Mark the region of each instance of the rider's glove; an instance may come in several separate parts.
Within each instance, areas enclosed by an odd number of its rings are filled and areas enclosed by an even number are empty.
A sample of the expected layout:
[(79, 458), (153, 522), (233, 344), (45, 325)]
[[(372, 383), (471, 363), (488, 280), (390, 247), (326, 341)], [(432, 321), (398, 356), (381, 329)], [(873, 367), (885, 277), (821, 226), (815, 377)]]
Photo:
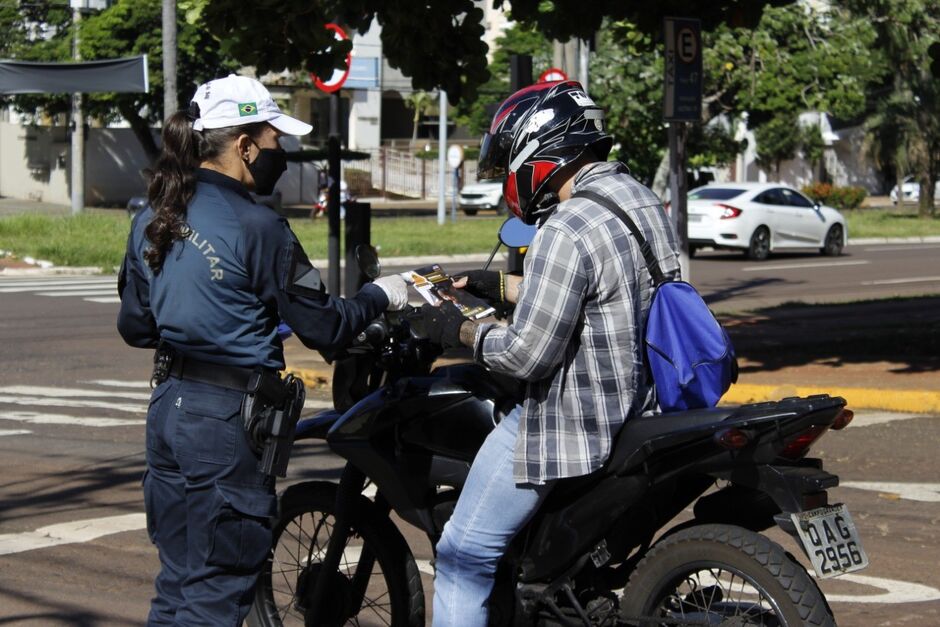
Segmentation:
[(407, 284), (398, 273), (389, 276), (378, 278), (373, 281), (373, 284), (381, 288), (387, 296), (389, 301), (387, 311), (401, 311), (408, 303), (408, 291)]
[(482, 270), (471, 270), (460, 274), (467, 278), (467, 283), (464, 289), (474, 295), (494, 303), (502, 303), (506, 302), (506, 297), (505, 293), (506, 285), (504, 273), (500, 271)]
[(429, 340), (445, 349), (461, 347), (460, 336), (460, 328), (467, 320), (453, 303), (446, 301), (439, 306), (434, 306), (430, 304), (424, 304), (420, 310), (426, 335)]

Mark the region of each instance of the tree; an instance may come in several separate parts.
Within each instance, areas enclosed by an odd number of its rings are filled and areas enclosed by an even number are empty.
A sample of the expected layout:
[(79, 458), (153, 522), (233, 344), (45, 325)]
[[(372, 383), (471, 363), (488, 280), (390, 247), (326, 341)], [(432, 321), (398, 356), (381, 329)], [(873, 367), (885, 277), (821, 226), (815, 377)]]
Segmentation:
[(456, 121), (467, 128), (474, 134), (481, 135), (489, 128), (493, 113), (492, 109), (510, 95), (510, 59), (512, 55), (527, 55), (532, 57), (534, 68), (550, 68), (552, 53), (552, 43), (532, 27), (514, 24), (497, 39), (491, 62), (488, 66), (490, 77), (480, 88), (477, 97), (472, 100), (463, 99), (456, 106)]
[[(429, 91), (443, 87), (452, 103), (474, 99), (479, 87), (488, 80), (482, 10), (471, 0), (434, 1), (422, 0), (280, 0), (276, 2), (245, 2), (241, 0), (197, 0), (202, 19), (222, 43), (224, 50), (246, 65), (254, 65), (260, 72), (304, 69), (325, 77), (341, 63), (350, 45), (335, 43), (322, 25), (337, 20), (365, 33), (374, 18), (382, 26), (383, 49), (390, 64), (412, 78), (413, 88)], [(715, 0), (705, 3), (692, 0), (671, 0), (652, 4), (646, 0), (627, 0), (587, 2), (580, 0), (492, 0), (494, 7), (509, 7), (512, 18), (521, 25), (534, 27), (550, 39), (567, 40), (572, 37), (588, 38), (598, 30), (604, 18), (633, 21), (645, 33), (659, 33), (664, 15), (679, 15), (701, 18), (707, 29), (726, 21), (746, 26), (755, 24), (765, 6), (782, 5), (794, 0)]]
[(885, 165), (893, 164), (899, 186), (908, 168), (915, 176), (920, 186), (919, 211), (920, 216), (935, 215), (934, 190), (940, 170), (940, 79), (932, 70), (940, 39), (940, 0), (841, 0), (843, 4), (860, 17), (871, 22), (877, 33), (877, 48), (883, 51), (886, 65), (893, 70), (881, 86), (882, 96), (865, 124), (869, 132), (868, 144), (879, 162)]
[[(122, 118), (129, 123), (142, 147), (151, 158), (156, 157), (158, 150), (150, 129), (163, 119), (163, 93), (161, 0), (117, 0), (107, 9), (84, 18), (80, 24), (81, 56), (86, 60), (123, 57), (147, 54), (151, 90), (147, 93), (115, 93), (89, 94), (85, 96), (85, 114), (108, 123)], [(67, 61), (71, 59), (71, 17), (67, 10), (50, 8), (43, 12), (23, 13), (11, 25), (15, 32), (10, 50), (11, 56), (26, 60)], [(217, 46), (207, 30), (180, 20), (178, 24), (178, 90), (176, 101), (179, 107), (185, 106), (198, 84), (237, 69), (237, 64), (221, 56)], [(22, 113), (38, 117), (43, 114), (52, 115), (68, 111), (69, 103), (68, 96), (60, 94), (18, 96), (13, 99), (14, 107)], [(184, 9), (188, 4), (181, 0), (180, 4)]]
[(417, 142), (418, 126), (422, 116), (428, 113), (434, 103), (434, 97), (428, 92), (418, 90), (411, 93), (403, 98), (405, 106), (414, 111), (413, 120), (413, 128), (412, 143)]
[[(714, 155), (713, 166), (726, 162), (737, 148), (732, 136), (733, 124), (745, 114), (752, 130), (772, 122), (774, 127), (763, 132), (767, 140), (801, 112), (809, 110), (823, 111), (844, 119), (852, 119), (864, 111), (867, 86), (885, 72), (872, 48), (876, 34), (866, 20), (854, 19), (838, 6), (822, 14), (800, 4), (766, 8), (756, 28), (744, 28), (722, 23), (703, 33), (703, 105), (701, 126), (715, 135), (697, 146), (689, 143), (689, 156), (709, 153), (709, 144), (719, 137), (728, 150)], [(662, 44), (630, 22), (612, 22), (604, 29), (592, 68), (592, 93), (607, 107), (611, 128), (621, 147), (621, 154), (641, 178), (650, 179), (657, 167), (663, 171), (666, 140), (661, 110), (663, 73)], [(763, 155), (771, 155), (769, 163), (792, 157), (802, 144), (798, 137), (787, 146), (781, 143), (771, 150), (765, 145)], [(721, 116), (731, 122), (722, 129), (712, 122)]]

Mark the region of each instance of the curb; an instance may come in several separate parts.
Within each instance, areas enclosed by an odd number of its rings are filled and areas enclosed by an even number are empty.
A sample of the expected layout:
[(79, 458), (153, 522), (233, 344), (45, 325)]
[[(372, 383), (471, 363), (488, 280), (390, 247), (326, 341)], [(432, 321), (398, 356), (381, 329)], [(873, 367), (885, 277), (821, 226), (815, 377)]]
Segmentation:
[(896, 244), (912, 244), (935, 243), (940, 243), (940, 236), (916, 236), (914, 237), (858, 238), (848, 240), (847, 245)]
[(870, 388), (859, 388), (832, 386), (823, 387), (796, 385), (784, 385), (780, 386), (749, 384), (735, 384), (722, 398), (722, 404), (741, 404), (775, 400), (793, 396), (808, 396), (818, 394), (828, 394), (832, 396), (840, 396), (846, 399), (848, 408), (855, 410), (859, 409), (882, 410), (903, 413), (940, 413), (940, 392), (923, 390), (893, 390)]
[[(803, 385), (780, 385), (736, 384), (722, 397), (721, 404), (743, 404), (777, 400), (787, 397), (798, 396), (802, 397), (820, 394), (827, 394), (831, 396), (840, 396), (846, 399), (848, 408), (855, 410), (880, 410), (901, 413), (923, 414), (940, 413), (940, 392), (923, 390), (892, 390), (869, 388), (803, 386)], [(331, 384), (332, 368), (326, 365), (322, 368), (293, 368), (289, 366), (285, 369), (302, 380), (309, 390)]]

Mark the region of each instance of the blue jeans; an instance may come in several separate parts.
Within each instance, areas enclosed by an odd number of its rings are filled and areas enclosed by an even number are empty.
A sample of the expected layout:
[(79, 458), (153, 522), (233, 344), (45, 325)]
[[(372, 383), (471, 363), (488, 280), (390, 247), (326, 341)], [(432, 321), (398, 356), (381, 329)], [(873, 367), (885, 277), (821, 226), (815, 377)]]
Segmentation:
[(161, 569), (155, 581), (156, 594), (152, 601), (147, 623), (151, 627), (173, 625), (227, 627), (240, 627), (250, 608), (258, 575), (271, 546), (270, 516), (275, 512), (274, 481), (257, 470), (258, 458), (249, 446), (240, 415), (242, 393), (214, 386), (171, 378), (154, 389), (147, 421), (147, 470), (143, 482), (148, 531), (159, 552)]
[(454, 514), (446, 524), (437, 546), (436, 571), (434, 586), (433, 627), (486, 627), (488, 618), (487, 602), (491, 592), (498, 563), (515, 535), (530, 519), (550, 491), (552, 485), (516, 484), (513, 478), (513, 457), (521, 407), (517, 407), (490, 433), (474, 460), (467, 480), (456, 506)]

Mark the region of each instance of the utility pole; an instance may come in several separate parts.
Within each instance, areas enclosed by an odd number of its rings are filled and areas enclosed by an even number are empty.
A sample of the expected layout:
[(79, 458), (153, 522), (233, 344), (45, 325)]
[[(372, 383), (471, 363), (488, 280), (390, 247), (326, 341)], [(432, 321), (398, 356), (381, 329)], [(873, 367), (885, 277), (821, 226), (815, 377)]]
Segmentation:
[(446, 92), (440, 88), (439, 97), (439, 182), (438, 207), (437, 217), (439, 225), (443, 225), (446, 220), (446, 172), (447, 168), (446, 163), (446, 146), (447, 140), (446, 136), (447, 124), (447, 99)]
[[(340, 95), (335, 91), (330, 94), (328, 149), (328, 199), (327, 206), (328, 228), (328, 291), (331, 295), (339, 296), (341, 287), (340, 266), (340, 224), (341, 220), (340, 193), (341, 169), (340, 160), (341, 156), (340, 143)], [(352, 270), (347, 267), (347, 273)]]
[(176, 0), (163, 0), (162, 7), (162, 57), (164, 80), (164, 121), (175, 113), (178, 107), (177, 84), (177, 5)]
[[(74, 92), (71, 98), (71, 211), (73, 215), (81, 214), (84, 207), (84, 124), (82, 108), (82, 96), (81, 92)], [(80, 47), (80, 33), (81, 11), (79, 3), (72, 3), (73, 35), (73, 60), (77, 62), (81, 60)]]

